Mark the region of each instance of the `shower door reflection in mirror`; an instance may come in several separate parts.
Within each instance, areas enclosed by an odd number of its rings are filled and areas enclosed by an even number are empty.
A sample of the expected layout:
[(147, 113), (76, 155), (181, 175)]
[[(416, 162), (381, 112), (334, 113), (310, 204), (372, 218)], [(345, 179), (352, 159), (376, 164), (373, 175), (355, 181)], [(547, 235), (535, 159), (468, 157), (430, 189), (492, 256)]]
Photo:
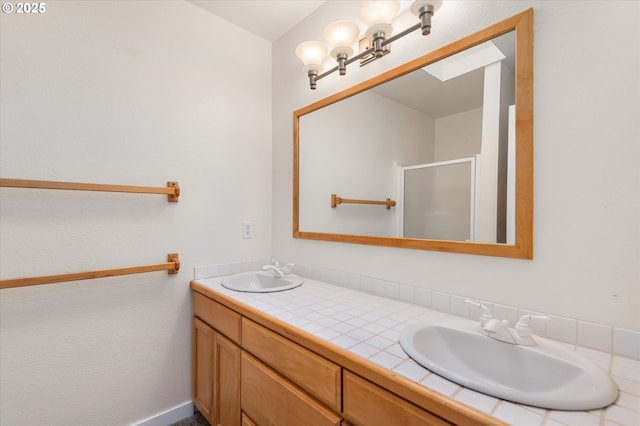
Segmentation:
[(464, 159), (405, 167), (399, 167), (400, 196), (398, 201), (399, 207), (399, 236), (410, 238), (464, 241), (477, 241), (476, 228), (476, 156)]

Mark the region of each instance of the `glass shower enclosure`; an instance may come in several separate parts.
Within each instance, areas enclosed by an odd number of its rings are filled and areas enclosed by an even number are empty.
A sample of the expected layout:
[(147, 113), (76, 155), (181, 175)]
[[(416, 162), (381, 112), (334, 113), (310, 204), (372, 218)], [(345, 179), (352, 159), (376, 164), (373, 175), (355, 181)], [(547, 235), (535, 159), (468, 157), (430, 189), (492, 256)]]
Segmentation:
[(477, 156), (446, 161), (408, 166), (398, 166), (399, 184), (398, 192), (400, 196), (397, 228), (402, 237), (409, 238), (462, 241), (476, 241), (476, 216), (478, 197), (476, 181), (478, 154)]

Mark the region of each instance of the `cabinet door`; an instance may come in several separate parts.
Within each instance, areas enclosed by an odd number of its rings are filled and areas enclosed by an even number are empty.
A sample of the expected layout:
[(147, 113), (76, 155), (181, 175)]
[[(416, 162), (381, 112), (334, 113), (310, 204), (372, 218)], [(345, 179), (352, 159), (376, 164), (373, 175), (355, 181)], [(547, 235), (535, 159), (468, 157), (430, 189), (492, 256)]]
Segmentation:
[(218, 426), (240, 426), (241, 422), (240, 395), (240, 348), (202, 321), (194, 317), (193, 346), (193, 400), (196, 407), (211, 425)]
[(215, 347), (214, 358), (214, 370), (213, 374), (214, 380), (214, 409), (215, 415), (213, 425), (218, 426), (240, 426), (241, 422), (240, 393), (240, 359), (241, 349), (219, 333), (216, 333), (214, 343)]
[(210, 423), (212, 423), (211, 409), (213, 405), (213, 379), (215, 331), (205, 323), (194, 317), (193, 322), (193, 346), (192, 379), (192, 390), (194, 405), (207, 420)]

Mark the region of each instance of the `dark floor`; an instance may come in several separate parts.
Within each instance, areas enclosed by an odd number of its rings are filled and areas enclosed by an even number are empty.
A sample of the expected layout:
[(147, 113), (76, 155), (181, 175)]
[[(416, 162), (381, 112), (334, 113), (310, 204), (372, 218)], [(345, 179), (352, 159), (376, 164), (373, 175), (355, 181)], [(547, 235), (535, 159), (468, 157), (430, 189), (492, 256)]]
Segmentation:
[(206, 420), (197, 410), (194, 415), (187, 418), (181, 420), (169, 426), (211, 426)]

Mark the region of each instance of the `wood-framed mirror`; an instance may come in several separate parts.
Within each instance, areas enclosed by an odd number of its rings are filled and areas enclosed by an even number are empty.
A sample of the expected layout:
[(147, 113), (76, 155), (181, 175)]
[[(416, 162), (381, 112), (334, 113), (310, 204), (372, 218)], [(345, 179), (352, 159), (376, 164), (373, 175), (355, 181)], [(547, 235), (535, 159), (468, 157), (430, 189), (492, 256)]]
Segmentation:
[(293, 113), (293, 237), (297, 238), (526, 259), (533, 259), (533, 10), (529, 9), (375, 77), (298, 110)]

